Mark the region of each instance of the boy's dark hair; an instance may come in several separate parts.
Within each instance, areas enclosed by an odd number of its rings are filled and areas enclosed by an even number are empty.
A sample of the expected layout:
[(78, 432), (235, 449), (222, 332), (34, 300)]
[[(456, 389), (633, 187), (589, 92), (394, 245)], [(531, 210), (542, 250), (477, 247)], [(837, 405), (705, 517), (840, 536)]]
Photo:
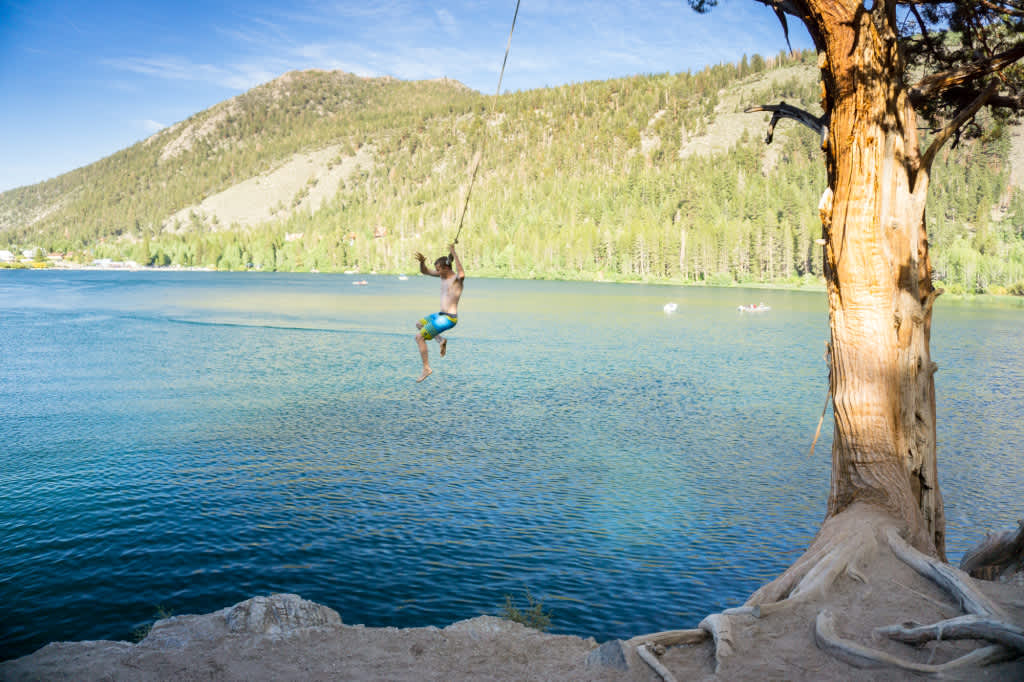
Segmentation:
[(446, 256), (442, 256), (435, 260), (435, 266), (438, 267), (442, 266), (451, 267), (450, 259)]

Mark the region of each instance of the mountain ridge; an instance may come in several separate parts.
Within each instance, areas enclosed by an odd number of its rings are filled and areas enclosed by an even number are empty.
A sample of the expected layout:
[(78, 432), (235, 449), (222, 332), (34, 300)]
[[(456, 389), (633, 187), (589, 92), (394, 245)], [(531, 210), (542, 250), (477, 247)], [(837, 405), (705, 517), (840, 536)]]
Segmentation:
[[(816, 136), (790, 122), (778, 126), (773, 144), (762, 142), (768, 116), (743, 113), (750, 105), (785, 101), (816, 112), (818, 85), (813, 53), (714, 65), (696, 73), (652, 74), (487, 96), (449, 79), (421, 81), (361, 77), (338, 71), (293, 71), (206, 109), (104, 159), (51, 180), (0, 194), (0, 242), (71, 253), (73, 258), (131, 258), (143, 263), (238, 268), (403, 271), (410, 246), (450, 241), (460, 219), (476, 154), (484, 153), (467, 214), (470, 257), (479, 271), (497, 276), (640, 279), (717, 283), (803, 280), (820, 274), (816, 206), (825, 182)], [(937, 186), (929, 227), (939, 279), (973, 290), (1024, 282), (1024, 249), (1019, 249), (1022, 203), (1012, 185), (1024, 147), (1015, 127), (946, 153), (936, 167)], [(284, 241), (285, 234), (305, 234), (298, 243)]]

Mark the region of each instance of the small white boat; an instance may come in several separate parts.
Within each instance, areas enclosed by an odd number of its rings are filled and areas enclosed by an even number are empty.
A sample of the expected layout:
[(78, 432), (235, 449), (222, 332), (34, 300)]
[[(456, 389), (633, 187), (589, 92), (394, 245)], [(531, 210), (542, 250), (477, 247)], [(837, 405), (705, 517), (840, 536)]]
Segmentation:
[(355, 281), (354, 280), (353, 285), (360, 286), (366, 285), (369, 283), (365, 280), (361, 280), (359, 281)]
[(756, 303), (758, 304), (740, 305), (737, 308), (739, 312), (765, 312), (771, 310), (770, 306), (763, 303)]
[(671, 314), (676, 312), (679, 306), (675, 302), (666, 303), (663, 307), (663, 311), (667, 314)]
[(408, 276), (404, 275), (400, 275), (398, 278), (398, 279), (403, 281), (408, 280)]

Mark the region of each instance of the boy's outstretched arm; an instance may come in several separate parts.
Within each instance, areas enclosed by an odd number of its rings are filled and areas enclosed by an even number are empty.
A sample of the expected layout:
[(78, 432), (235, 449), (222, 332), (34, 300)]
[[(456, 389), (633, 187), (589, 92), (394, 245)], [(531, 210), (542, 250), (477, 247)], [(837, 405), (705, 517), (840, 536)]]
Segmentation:
[(422, 274), (433, 276), (440, 276), (440, 273), (437, 271), (427, 267), (425, 261), (425, 256), (419, 252), (415, 252), (415, 257), (419, 262), (420, 270)]
[(454, 244), (449, 244), (449, 253), (451, 258), (454, 262), (455, 266), (456, 277), (461, 280), (465, 278), (465, 273), (460, 259), (455, 251)]

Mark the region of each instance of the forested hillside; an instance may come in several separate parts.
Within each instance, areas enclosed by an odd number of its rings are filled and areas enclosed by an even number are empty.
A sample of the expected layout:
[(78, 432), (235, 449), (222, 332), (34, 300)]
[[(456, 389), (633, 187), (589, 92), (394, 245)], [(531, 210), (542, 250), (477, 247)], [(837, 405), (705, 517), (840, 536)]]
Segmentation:
[[(476, 276), (663, 280), (710, 283), (815, 281), (820, 271), (818, 201), (826, 183), (817, 139), (811, 131), (783, 122), (770, 146), (763, 143), (767, 114), (742, 114), (747, 106), (784, 101), (816, 111), (819, 84), (812, 54), (713, 66), (696, 73), (649, 75), (506, 94), (494, 99), (450, 81), (413, 82), (362, 78), (338, 72), (294, 72), (198, 114), (106, 159), (41, 184), (0, 194), (0, 242), (12, 250), (40, 247), (85, 261), (105, 257), (158, 265), (207, 266), (226, 269), (415, 272), (414, 250), (439, 255), (456, 234), (475, 155), (483, 155), (460, 240), (464, 260)], [(936, 277), (950, 290), (1024, 293), (1024, 198), (1010, 187), (1012, 131), (994, 124), (981, 139), (965, 140), (936, 165), (929, 207), (929, 226)]]

